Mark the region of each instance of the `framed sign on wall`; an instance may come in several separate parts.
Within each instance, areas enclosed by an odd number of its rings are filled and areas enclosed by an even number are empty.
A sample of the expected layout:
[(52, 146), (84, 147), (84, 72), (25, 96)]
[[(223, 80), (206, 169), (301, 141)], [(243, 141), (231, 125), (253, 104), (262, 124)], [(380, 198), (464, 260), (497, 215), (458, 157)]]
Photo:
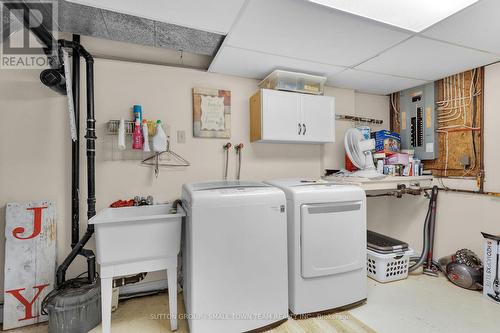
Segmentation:
[(221, 90), (209, 88), (193, 88), (193, 136), (203, 138), (230, 138), (231, 130), (231, 92), (228, 90)]

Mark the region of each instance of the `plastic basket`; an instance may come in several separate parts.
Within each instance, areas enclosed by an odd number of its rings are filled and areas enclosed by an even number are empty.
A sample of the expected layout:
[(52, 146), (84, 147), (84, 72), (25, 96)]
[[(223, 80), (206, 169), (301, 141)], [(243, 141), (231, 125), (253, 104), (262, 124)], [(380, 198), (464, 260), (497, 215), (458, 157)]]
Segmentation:
[(275, 70), (259, 83), (259, 88), (279, 90), (290, 91), (301, 93), (319, 95), (323, 95), (324, 91), (324, 84), (328, 81), (326, 77), (294, 72), (279, 70)]
[(409, 261), (410, 257), (414, 252), (410, 249), (404, 252), (396, 253), (383, 254), (367, 249), (367, 276), (382, 283), (405, 279), (408, 277), (409, 267)]

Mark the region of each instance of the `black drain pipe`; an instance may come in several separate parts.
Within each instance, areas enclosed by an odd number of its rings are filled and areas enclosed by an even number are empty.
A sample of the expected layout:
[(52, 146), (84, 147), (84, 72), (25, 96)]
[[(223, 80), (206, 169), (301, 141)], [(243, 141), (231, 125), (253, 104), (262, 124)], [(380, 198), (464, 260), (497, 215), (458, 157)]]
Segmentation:
[[(75, 247), (79, 240), (79, 199), (80, 201), (79, 192), (80, 185), (79, 178), (80, 177), (79, 170), (80, 167), (79, 162), (80, 150), (79, 152), (80, 136), (80, 55), (79, 50), (73, 48), (72, 59), (72, 79), (73, 77), (72, 86), (73, 102), (74, 106), (75, 124), (77, 137), (76, 141), (72, 141), (72, 218), (71, 248)], [(80, 35), (73, 35), (73, 43), (80, 43)]]
[[(73, 41), (60, 40), (56, 42), (52, 35), (31, 12), (27, 3), (21, 2), (3, 4), (9, 9), (17, 9), (22, 10), (23, 15), (21, 19), (26, 30), (30, 30), (45, 47), (44, 52), (49, 57), (51, 67), (63, 77), (61, 51), (62, 47), (73, 49), (73, 91), (76, 122), (79, 126), (79, 95), (80, 73), (79, 67), (80, 55), (86, 60), (87, 118), (86, 140), (87, 160), (87, 177), (88, 197), (87, 201), (88, 209), (87, 215), (89, 219), (95, 215), (95, 142), (97, 138), (95, 134), (94, 93), (94, 63), (92, 55), (83, 48), (79, 42), (79, 37), (75, 36)], [(87, 259), (89, 282), (94, 282), (96, 277), (95, 258), (94, 252), (83, 248), (94, 233), (94, 225), (88, 225), (87, 230), (83, 237), (78, 242), (79, 206), (79, 163), (78, 159), (79, 150), (78, 141), (72, 145), (72, 250), (57, 270), (56, 277), (58, 287), (64, 282), (67, 269), (78, 255), (84, 255)], [(58, 87), (48, 86), (62, 94), (66, 94), (64, 81)], [(38, 21), (38, 25), (30, 24)]]
[[(95, 141), (97, 138), (95, 134), (94, 96), (94, 63), (92, 55), (85, 50), (78, 42), (74, 42), (63, 40), (59, 40), (60, 47), (70, 48), (77, 51), (86, 61), (87, 120), (87, 126), (85, 138), (86, 142), (87, 168), (87, 190), (88, 194), (87, 203), (87, 218), (89, 219), (96, 214), (95, 207), (96, 200), (95, 195)], [(57, 286), (61, 285), (65, 280), (66, 271), (79, 253), (87, 258), (89, 283), (95, 281), (95, 257), (94, 252), (83, 248), (94, 233), (94, 226), (89, 224), (84, 235), (74, 246), (72, 250), (57, 270)], [(76, 80), (80, 78), (73, 78)]]

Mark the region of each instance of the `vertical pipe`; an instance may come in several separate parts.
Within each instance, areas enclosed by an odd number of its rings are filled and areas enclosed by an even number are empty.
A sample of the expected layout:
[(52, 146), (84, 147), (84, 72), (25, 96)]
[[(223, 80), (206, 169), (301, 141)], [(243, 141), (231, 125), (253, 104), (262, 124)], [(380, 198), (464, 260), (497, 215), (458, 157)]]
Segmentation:
[[(87, 201), (88, 207), (87, 216), (89, 220), (91, 218), (96, 214), (95, 207), (96, 200), (95, 195), (95, 144), (96, 136), (95, 131), (94, 104), (94, 64), (93, 59), (89, 54), (86, 61), (87, 108), (87, 131), (85, 136), (87, 145), (87, 179), (88, 197)], [(89, 225), (88, 228), (93, 230), (93, 225)]]
[[(484, 193), (485, 170), (484, 167), (484, 109), (484, 92), (485, 94), (484, 79), (485, 70), (483, 66), (480, 70), (481, 80), (480, 109), (479, 107), (480, 117), (480, 160), (479, 183), (479, 192)], [(477, 108), (477, 101), (476, 106)]]
[[(74, 47), (72, 57), (73, 60), (72, 65), (72, 89), (77, 137), (77, 141), (72, 141), (72, 223), (71, 246), (73, 249), (79, 240), (79, 175), (80, 177), (79, 170), (80, 168), (79, 159), (80, 129), (80, 53), (78, 49)], [(80, 35), (73, 35), (73, 43), (80, 43)]]
[(433, 256), (435, 228), (436, 219), (437, 203), (438, 191), (438, 187), (434, 186), (432, 189), (430, 201), (430, 207), (431, 211), (429, 227), (429, 250), (427, 256), (426, 270), (432, 270), (433, 266)]

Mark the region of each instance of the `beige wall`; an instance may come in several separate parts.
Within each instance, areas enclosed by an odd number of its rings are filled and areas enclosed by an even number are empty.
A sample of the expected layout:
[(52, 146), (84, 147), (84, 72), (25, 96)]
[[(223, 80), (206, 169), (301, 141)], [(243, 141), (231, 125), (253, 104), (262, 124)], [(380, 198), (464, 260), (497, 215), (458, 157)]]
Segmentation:
[[(181, 185), (186, 182), (222, 178), (224, 158), (222, 146), (227, 141), (244, 144), (241, 179), (266, 179), (286, 177), (320, 177), (322, 168), (321, 146), (317, 145), (249, 143), (248, 98), (257, 90), (257, 81), (179, 68), (97, 59), (95, 66), (97, 136), (96, 185), (97, 210), (103, 209), (115, 200), (150, 194), (159, 202), (176, 199), (180, 196)], [(58, 229), (58, 256), (61, 261), (68, 252), (70, 240), (70, 202), (71, 188), (70, 153), (71, 149), (68, 129), (65, 99), (40, 84), (37, 71), (0, 71), (0, 108), (2, 115), (0, 126), (0, 231), (4, 226), (5, 206), (6, 202), (45, 199), (55, 200), (57, 207)], [(111, 161), (110, 144), (114, 137), (106, 135), (105, 127), (107, 120), (130, 116), (130, 109), (133, 104), (142, 104), (145, 117), (159, 119), (166, 123), (172, 136), (172, 149), (190, 161), (192, 166), (176, 170), (161, 169), (159, 178), (155, 180), (152, 168), (140, 166), (138, 161)], [(192, 137), (192, 87), (208, 87), (232, 90), (232, 139), (197, 139)], [(376, 107), (381, 118), (387, 109), (386, 97), (358, 94), (351, 90), (328, 88), (327, 95), (337, 96), (337, 113), (361, 114), (365, 104), (370, 106), (369, 117)], [(82, 222), (86, 215), (86, 184), (84, 142), (81, 151)], [(85, 266), (82, 258), (78, 258), (77, 264), (72, 265), (68, 275), (73, 276), (83, 271)], [(341, 152), (343, 132), (339, 131), (336, 138), (339, 143), (329, 145), (327, 156), (330, 151)], [(0, 289), (3, 285), (3, 264), (4, 238), (0, 237)], [(235, 178), (236, 155), (231, 150), (229, 177)], [(176, 138), (176, 130), (186, 130), (186, 144), (178, 144)], [(351, 125), (344, 122), (338, 124), (337, 129)], [(82, 121), (85, 113), (82, 95)]]
[[(330, 94), (336, 96), (336, 113), (340, 114), (358, 116), (383, 120), (383, 124), (371, 126), (372, 130), (377, 130), (384, 129), (389, 127), (389, 99), (385, 96), (357, 93), (352, 90), (327, 87), (326, 94)], [(322, 145), (321, 150), (321, 170), (328, 169), (339, 169), (344, 168), (345, 158), (345, 152), (343, 144), (344, 135), (347, 129), (353, 126), (352, 122), (339, 120), (336, 124), (336, 143)]]
[[(337, 122), (336, 143), (323, 146), (288, 144), (249, 144), (248, 98), (257, 88), (257, 81), (184, 69), (97, 59), (96, 64), (96, 113), (98, 132), (96, 175), (97, 209), (102, 209), (117, 199), (140, 195), (152, 194), (157, 202), (172, 200), (180, 196), (181, 185), (186, 182), (222, 178), (223, 156), (222, 146), (228, 139), (196, 139), (192, 137), (192, 120), (191, 89), (197, 86), (232, 90), (232, 144), (244, 143), (242, 179), (266, 179), (282, 177), (319, 177), (323, 168), (339, 168), (343, 166), (344, 153), (342, 144), (343, 132), (352, 125), (348, 122)], [(0, 71), (0, 231), (4, 226), (5, 206), (6, 202), (45, 199), (54, 200), (57, 205), (58, 231), (58, 256), (60, 261), (68, 253), (70, 238), (70, 144), (65, 99), (40, 84), (37, 71)], [(128, 116), (131, 105), (137, 103), (143, 106), (145, 117), (160, 118), (167, 124), (172, 135), (172, 148), (191, 162), (191, 167), (177, 170), (161, 169), (159, 179), (154, 179), (152, 168), (139, 166), (137, 161), (112, 161), (109, 157), (109, 143), (112, 138), (104, 133), (107, 120)], [(481, 230), (500, 234), (500, 225), (497, 214), (500, 208), (499, 199), (471, 195), (440, 193), (436, 247), (437, 256), (445, 255), (459, 248), (468, 247), (481, 254)], [(420, 250), (421, 229), (427, 203), (426, 199), (410, 197), (402, 199), (382, 198), (369, 200), (369, 227), (408, 241), (414, 249)], [(500, 176), (494, 170), (500, 158), (497, 152), (500, 139), (495, 135), (499, 114), (496, 110), (500, 102), (500, 65), (488, 67), (486, 75), (486, 163), (489, 190), (500, 191)], [(356, 93), (347, 89), (327, 88), (326, 94), (336, 97), (337, 113), (358, 115), (383, 119), (388, 124), (388, 97)], [(84, 142), (82, 142), (82, 206), (81, 217), (85, 220), (86, 195)], [(3, 290), (3, 264), (4, 238), (0, 236), (0, 290)], [(84, 261), (80, 258), (69, 270), (69, 277), (84, 271)], [(186, 130), (186, 144), (177, 144), (176, 130)], [(235, 176), (235, 156), (232, 152), (229, 172), (230, 178)]]

